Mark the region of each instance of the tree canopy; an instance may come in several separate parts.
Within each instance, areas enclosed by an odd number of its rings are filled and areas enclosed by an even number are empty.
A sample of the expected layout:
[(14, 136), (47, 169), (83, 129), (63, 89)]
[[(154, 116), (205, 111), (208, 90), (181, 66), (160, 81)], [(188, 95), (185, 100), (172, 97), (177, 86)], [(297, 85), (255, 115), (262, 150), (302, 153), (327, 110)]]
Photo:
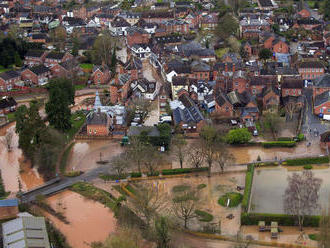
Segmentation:
[(227, 13), (220, 17), (219, 18), (218, 24), (215, 31), (218, 38), (224, 39), (224, 40), (231, 36), (236, 34), (239, 26), (238, 23), (237, 19), (230, 13)]
[(250, 140), (252, 135), (251, 134), (248, 130), (247, 128), (236, 128), (238, 129), (234, 129), (230, 130), (226, 137), (226, 142), (230, 144), (242, 144), (246, 143)]

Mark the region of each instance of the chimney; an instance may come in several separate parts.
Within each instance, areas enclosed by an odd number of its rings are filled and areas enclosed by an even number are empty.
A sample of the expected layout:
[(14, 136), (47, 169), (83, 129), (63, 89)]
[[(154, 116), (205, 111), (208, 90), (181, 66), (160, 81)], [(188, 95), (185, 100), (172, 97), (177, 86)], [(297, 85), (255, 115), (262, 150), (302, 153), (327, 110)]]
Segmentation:
[(235, 63), (233, 63), (232, 68), (233, 72), (235, 72)]
[(228, 72), (228, 66), (226, 62), (225, 65), (225, 72)]

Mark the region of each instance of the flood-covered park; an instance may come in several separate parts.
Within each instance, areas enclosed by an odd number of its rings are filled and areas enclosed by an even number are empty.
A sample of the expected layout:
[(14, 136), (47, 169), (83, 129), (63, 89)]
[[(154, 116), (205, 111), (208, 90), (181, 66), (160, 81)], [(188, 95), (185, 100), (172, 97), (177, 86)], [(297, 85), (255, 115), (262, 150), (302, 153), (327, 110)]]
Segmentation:
[[(283, 167), (277, 167), (275, 168), (259, 168), (255, 170), (254, 174), (251, 198), (250, 208), (250, 212), (261, 213), (277, 213), (279, 214), (284, 213), (283, 206), (283, 196), (288, 184), (287, 178), (293, 174), (294, 172), (301, 173), (301, 171), (293, 171)], [(330, 168), (320, 168), (313, 170), (315, 177), (322, 179), (322, 183), (320, 191), (319, 202), (321, 208), (325, 208), (329, 206), (330, 190)], [(321, 213), (321, 209), (315, 209), (315, 211), (313, 214), (317, 215)]]

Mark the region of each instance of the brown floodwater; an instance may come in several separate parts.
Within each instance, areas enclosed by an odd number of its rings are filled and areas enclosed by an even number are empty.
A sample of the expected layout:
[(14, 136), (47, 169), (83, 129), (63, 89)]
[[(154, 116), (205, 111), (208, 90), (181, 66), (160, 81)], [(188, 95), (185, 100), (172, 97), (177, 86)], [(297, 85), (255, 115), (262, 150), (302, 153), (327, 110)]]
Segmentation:
[[(22, 190), (26, 190), (40, 185), (44, 182), (40, 176), (36, 169), (32, 168), (30, 162), (25, 160), (21, 149), (18, 148), (18, 136), (15, 132), (15, 127), (14, 123), (0, 129), (0, 164), (1, 174), (6, 191), (10, 191), (14, 196), (19, 190), (19, 181), (21, 182)], [(4, 143), (5, 136), (7, 132), (12, 132), (13, 136), (12, 137), (11, 146), (12, 144), (12, 150), (8, 151)]]
[(74, 192), (70, 191), (64, 191), (52, 196), (47, 199), (48, 203), (57, 211), (65, 215), (70, 224), (66, 224), (58, 220), (56, 217), (45, 214), (52, 222), (66, 237), (70, 245), (74, 248), (90, 248), (89, 244), (96, 241), (103, 241), (107, 238), (109, 234), (115, 232), (116, 228), (116, 220), (113, 213), (103, 205), (95, 201), (89, 200)]
[(260, 156), (261, 160), (272, 160), (276, 158), (281, 159), (299, 156), (305, 156), (324, 154), (317, 142), (314, 143), (309, 147), (306, 146), (306, 142), (300, 142), (296, 147), (292, 148), (264, 148), (260, 146), (232, 146), (228, 148), (235, 158), (235, 163), (242, 164), (252, 162), (257, 160), (258, 156)]
[(108, 140), (93, 140), (89, 141), (82, 141), (76, 142), (72, 149), (68, 162), (69, 166), (68, 165), (68, 170), (77, 170), (86, 171), (97, 167), (98, 165), (96, 162), (100, 160), (100, 152), (102, 160), (111, 160), (115, 156), (122, 152), (123, 150), (118, 141)]

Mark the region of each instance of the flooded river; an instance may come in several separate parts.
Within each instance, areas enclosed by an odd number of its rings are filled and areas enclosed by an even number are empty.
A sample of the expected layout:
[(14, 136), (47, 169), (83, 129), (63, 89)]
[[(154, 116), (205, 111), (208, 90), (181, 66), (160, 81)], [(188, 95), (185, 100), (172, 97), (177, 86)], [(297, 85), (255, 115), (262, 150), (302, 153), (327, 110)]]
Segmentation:
[(74, 192), (68, 191), (64, 191), (48, 198), (47, 201), (55, 210), (65, 215), (70, 224), (65, 224), (54, 217), (47, 214), (46, 215), (52, 222), (66, 237), (69, 244), (74, 248), (90, 248), (89, 244), (95, 241), (104, 241), (110, 233), (114, 232), (116, 228), (116, 220), (113, 213), (103, 205), (95, 201), (89, 200)]
[[(15, 124), (10, 125), (2, 128), (0, 134), (0, 164), (1, 174), (6, 191), (10, 191), (14, 194), (19, 191), (19, 180), (23, 190), (29, 189), (37, 186), (42, 184), (44, 181), (39, 175), (36, 169), (32, 169), (29, 161), (25, 161), (22, 150), (18, 148), (18, 136), (15, 132)], [(12, 150), (8, 151), (4, 142), (6, 133), (11, 133), (12, 137), (11, 141)]]
[[(283, 195), (288, 184), (287, 181), (287, 177), (292, 175), (293, 171), (288, 171), (284, 168), (270, 168), (268, 169), (257, 169), (254, 176), (253, 183), (252, 191), (251, 212), (266, 213), (284, 213), (283, 206)], [(330, 193), (330, 168), (326, 169), (321, 169), (313, 170), (315, 177), (323, 179), (320, 191), (320, 204), (324, 207), (328, 206)], [(319, 214), (321, 210), (316, 210), (314, 214)]]

